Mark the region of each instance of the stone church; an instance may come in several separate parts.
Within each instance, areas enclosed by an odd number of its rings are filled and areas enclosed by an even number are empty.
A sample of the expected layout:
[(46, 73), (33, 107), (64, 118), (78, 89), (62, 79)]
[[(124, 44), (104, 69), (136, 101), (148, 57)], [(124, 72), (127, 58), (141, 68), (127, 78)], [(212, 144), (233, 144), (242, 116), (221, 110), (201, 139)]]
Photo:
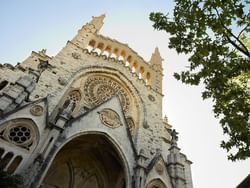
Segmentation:
[(142, 188), (192, 188), (191, 163), (177, 145), (178, 138), (177, 133), (163, 116), (162, 111), (162, 81), (163, 77), (162, 60), (157, 47), (153, 53), (150, 60), (146, 61), (126, 44), (102, 35), (98, 33), (103, 25), (105, 14), (94, 18), (79, 30), (74, 38), (68, 41), (59, 53), (54, 57), (47, 55), (45, 49), (38, 52), (33, 51), (27, 59), (15, 66), (8, 64), (0, 64), (0, 169), (4, 170), (11, 174), (19, 174), (23, 177), (26, 188)]

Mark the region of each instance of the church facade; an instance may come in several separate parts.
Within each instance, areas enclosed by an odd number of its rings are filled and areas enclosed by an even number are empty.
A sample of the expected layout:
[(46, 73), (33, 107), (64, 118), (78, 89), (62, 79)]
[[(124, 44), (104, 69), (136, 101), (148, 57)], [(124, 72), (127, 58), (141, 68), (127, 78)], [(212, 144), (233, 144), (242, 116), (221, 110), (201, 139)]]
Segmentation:
[(99, 34), (105, 15), (95, 17), (81, 28), (73, 39), (68, 41), (61, 51), (54, 57), (47, 56), (46, 50), (34, 52), (23, 62), (14, 66), (7, 64), (0, 65), (0, 168), (11, 174), (20, 174), (24, 180), (25, 187), (36, 188), (129, 188), (192, 188), (191, 163), (177, 145), (177, 134), (168, 123), (167, 118), (162, 118), (162, 80), (163, 76), (162, 61), (158, 48), (153, 53), (150, 61), (146, 61), (127, 45)]

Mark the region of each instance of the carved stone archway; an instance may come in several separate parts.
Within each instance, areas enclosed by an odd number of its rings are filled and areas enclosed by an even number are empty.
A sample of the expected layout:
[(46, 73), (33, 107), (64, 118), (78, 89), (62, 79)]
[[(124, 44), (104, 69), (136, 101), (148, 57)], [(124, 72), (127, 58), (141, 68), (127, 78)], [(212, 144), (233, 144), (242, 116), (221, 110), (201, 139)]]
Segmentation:
[(167, 186), (159, 179), (153, 179), (155, 180), (151, 180), (147, 185), (146, 188), (167, 188)]
[(57, 154), (48, 171), (42, 183), (41, 188), (81, 188), (83, 187), (88, 188), (108, 188), (112, 187), (121, 188), (126, 188), (125, 175), (124, 165), (116, 150), (112, 144), (105, 136), (101, 135), (84, 135), (75, 138), (69, 142), (64, 146), (61, 149)]

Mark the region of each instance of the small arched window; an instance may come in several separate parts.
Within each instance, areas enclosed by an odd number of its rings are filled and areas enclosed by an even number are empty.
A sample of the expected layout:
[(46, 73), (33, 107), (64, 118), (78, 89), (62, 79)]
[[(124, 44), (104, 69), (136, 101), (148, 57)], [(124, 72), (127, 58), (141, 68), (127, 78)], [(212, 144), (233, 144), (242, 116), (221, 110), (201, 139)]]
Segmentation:
[(63, 106), (63, 108), (67, 108), (71, 102), (72, 103), (73, 103), (72, 111), (74, 111), (75, 108), (79, 103), (81, 99), (81, 93), (77, 90), (73, 90), (68, 93), (70, 94), (68, 94)]
[(143, 79), (144, 77), (144, 67), (140, 67), (139, 75), (139, 79)]
[(147, 71), (146, 78), (146, 85), (151, 85), (151, 74), (148, 72)]
[(150, 181), (146, 187), (147, 188), (167, 188), (167, 186), (159, 179), (154, 179), (156, 180), (152, 180), (151, 183)]
[(7, 170), (7, 171), (9, 174), (13, 174), (20, 164), (22, 160), (22, 157), (20, 156), (16, 156), (9, 166)]
[(96, 41), (95, 40), (91, 40), (89, 43), (89, 47), (90, 46), (94, 48), (96, 43)]
[(0, 82), (0, 90), (4, 89), (8, 84), (8, 81), (4, 80), (5, 81)]
[(137, 61), (136, 61), (133, 63), (132, 70), (133, 73), (136, 72), (138, 65)]
[(10, 162), (14, 155), (12, 152), (8, 152), (3, 158), (2, 160), (1, 158), (0, 165), (0, 169), (4, 169), (8, 164)]

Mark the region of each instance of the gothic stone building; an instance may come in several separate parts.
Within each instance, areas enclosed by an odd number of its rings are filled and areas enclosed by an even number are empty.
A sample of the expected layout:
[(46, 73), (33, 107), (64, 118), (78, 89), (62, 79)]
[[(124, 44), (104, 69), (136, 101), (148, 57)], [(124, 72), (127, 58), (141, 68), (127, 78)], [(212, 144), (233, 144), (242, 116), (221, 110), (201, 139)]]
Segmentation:
[(34, 50), (26, 60), (14, 66), (7, 64), (0, 65), (0, 168), (11, 174), (20, 174), (24, 179), (25, 187), (58, 188), (192, 188), (190, 162), (177, 146), (177, 134), (168, 123), (166, 118), (162, 118), (162, 80), (163, 76), (162, 59), (157, 48), (152, 55), (150, 61), (146, 61), (127, 45), (99, 34), (105, 15), (94, 18), (82, 27), (74, 38), (67, 42), (66, 46), (54, 57), (47, 56), (45, 49), (35, 53)]

